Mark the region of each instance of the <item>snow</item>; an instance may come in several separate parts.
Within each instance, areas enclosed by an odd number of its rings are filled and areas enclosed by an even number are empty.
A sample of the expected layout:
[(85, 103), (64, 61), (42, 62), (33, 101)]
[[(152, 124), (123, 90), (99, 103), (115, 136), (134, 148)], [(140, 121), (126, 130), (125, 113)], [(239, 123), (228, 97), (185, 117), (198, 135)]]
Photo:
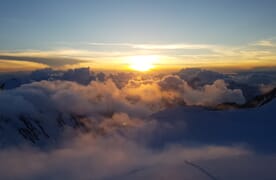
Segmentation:
[(175, 141), (204, 143), (209, 144), (236, 144), (240, 143), (245, 144), (253, 148), (257, 151), (268, 152), (276, 152), (276, 139), (275, 135), (276, 119), (276, 99), (262, 107), (249, 109), (228, 110), (220, 111), (214, 111), (198, 107), (179, 107), (167, 110), (154, 114), (153, 117), (164, 123), (184, 122), (186, 126), (178, 127), (173, 131), (178, 132), (162, 136), (162, 141), (155, 141), (155, 145), (161, 146), (160, 145)]

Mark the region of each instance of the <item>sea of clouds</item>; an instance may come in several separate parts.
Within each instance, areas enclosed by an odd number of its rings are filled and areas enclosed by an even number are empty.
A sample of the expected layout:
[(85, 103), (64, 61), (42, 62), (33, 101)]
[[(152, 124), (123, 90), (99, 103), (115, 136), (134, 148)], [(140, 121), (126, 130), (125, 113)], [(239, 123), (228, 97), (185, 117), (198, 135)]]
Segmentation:
[[(57, 71), (50, 69), (45, 69), (22, 75), (14, 74), (1, 76), (2, 89), (0, 93), (0, 131), (1, 135), (0, 166), (0, 179), (170, 179), (191, 179), (195, 180), (208, 179), (258, 179), (262, 176), (271, 177), (276, 177), (275, 173), (270, 167), (276, 164), (275, 155), (257, 154), (244, 144), (217, 144), (174, 142), (166, 142), (161, 147), (152, 145), (152, 142), (167, 133), (176, 133), (176, 131), (190, 131), (186, 127), (184, 116), (182, 121), (167, 120), (174, 123), (160, 122), (153, 115), (165, 109), (181, 106), (192, 106), (211, 107), (223, 103), (230, 103), (244, 104), (247, 99), (244, 94), (247, 86), (242, 86), (246, 78), (256, 90), (253, 94), (257, 92), (266, 91), (272, 87), (274, 74), (270, 74), (266, 84), (258, 84), (255, 73), (256, 82), (252, 80), (252, 74), (244, 74), (240, 76), (228, 75), (205, 70), (195, 69), (184, 70), (176, 73), (146, 75), (134, 73), (99, 73), (91, 72), (89, 68), (83, 68), (67, 71)], [(22, 136), (22, 132), (35, 133), (34, 139), (27, 139)], [(239, 163), (239, 168), (234, 167)], [(29, 132), (32, 128), (35, 132)], [(268, 167), (268, 162), (272, 164)]]

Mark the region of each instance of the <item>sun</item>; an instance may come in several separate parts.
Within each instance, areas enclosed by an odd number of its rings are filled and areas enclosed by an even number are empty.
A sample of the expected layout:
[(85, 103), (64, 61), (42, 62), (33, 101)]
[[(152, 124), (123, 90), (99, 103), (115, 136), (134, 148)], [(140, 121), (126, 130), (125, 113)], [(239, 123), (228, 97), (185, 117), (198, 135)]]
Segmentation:
[(143, 72), (148, 71), (154, 68), (154, 64), (157, 60), (158, 59), (157, 56), (153, 56), (149, 55), (145, 56), (140, 55), (142, 56), (133, 56), (129, 58), (130, 68), (134, 70)]

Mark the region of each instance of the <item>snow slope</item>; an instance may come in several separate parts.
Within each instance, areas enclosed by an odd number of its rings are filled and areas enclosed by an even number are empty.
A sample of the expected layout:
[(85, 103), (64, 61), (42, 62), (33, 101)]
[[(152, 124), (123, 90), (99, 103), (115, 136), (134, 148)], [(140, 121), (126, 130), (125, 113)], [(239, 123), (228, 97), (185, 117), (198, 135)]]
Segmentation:
[(152, 116), (162, 123), (176, 124), (179, 122), (185, 122), (182, 126), (175, 125), (174, 133), (164, 135), (154, 140), (155, 145), (159, 145), (166, 144), (166, 142), (181, 141), (184, 143), (192, 142), (190, 143), (222, 144), (239, 144), (237, 143), (245, 144), (259, 151), (263, 151), (276, 152), (276, 138), (275, 134), (276, 122), (276, 100), (273, 101), (261, 107), (249, 109), (241, 109), (217, 111), (208, 110), (197, 107), (179, 107), (172, 109), (168, 109), (162, 112), (157, 113)]

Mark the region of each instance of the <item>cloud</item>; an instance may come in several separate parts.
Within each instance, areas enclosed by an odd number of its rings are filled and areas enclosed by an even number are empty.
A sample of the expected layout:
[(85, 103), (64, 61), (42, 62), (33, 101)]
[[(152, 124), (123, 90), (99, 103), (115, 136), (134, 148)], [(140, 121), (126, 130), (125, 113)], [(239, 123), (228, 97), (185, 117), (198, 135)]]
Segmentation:
[(237, 89), (232, 90), (227, 88), (227, 84), (222, 80), (216, 80), (212, 85), (208, 85), (204, 86), (203, 91), (189, 91), (190, 89), (188, 88), (187, 94), (185, 97), (186, 102), (191, 105), (195, 104), (198, 105), (213, 105), (222, 103), (227, 102), (232, 102), (236, 103), (241, 104), (245, 103), (245, 99), (241, 90)]
[(187, 69), (183, 69), (176, 73), (181, 79), (187, 81), (187, 82), (191, 87), (195, 88), (199, 88), (207, 84), (211, 84), (215, 81), (221, 79), (226, 80), (230, 78), (226, 75), (218, 72), (202, 69), (198, 68), (189, 68)]
[(106, 75), (103, 73), (96, 73), (92, 71), (89, 67), (83, 67), (85, 68), (81, 68), (69, 69), (64, 71), (51, 69), (52, 68), (46, 68), (33, 71), (29, 73), (23, 74), (18, 73), (20, 74), (13, 73), (5, 75), (2, 79), (0, 76), (0, 81), (3, 85), (4, 89), (13, 89), (20, 86), (24, 84), (27, 84), (36, 81), (40, 81), (44, 80), (48, 81), (61, 80), (70, 81), (85, 85), (87, 85), (92, 81), (98, 80), (100, 81), (104, 81)]
[[(85, 68), (66, 71), (57, 71), (46, 69), (33, 72), (30, 76), (37, 81), (23, 84), (19, 87), (9, 90), (0, 91), (0, 140), (2, 149), (0, 151), (0, 179), (169, 179), (184, 179), (203, 180), (209, 178), (197, 168), (191, 166), (186, 162), (192, 162), (214, 176), (223, 179), (260, 179), (264, 177), (275, 177), (275, 172), (272, 165), (276, 163), (274, 155), (261, 155), (256, 153), (251, 149), (239, 144), (217, 145), (213, 143), (206, 143), (179, 141), (173, 140), (164, 142), (172, 136), (178, 135), (179, 131), (186, 136), (190, 126), (186, 126), (188, 116), (180, 116), (181, 120), (171, 116), (165, 121), (153, 117), (152, 114), (172, 106), (177, 106), (184, 102), (188, 105), (212, 106), (224, 102), (234, 102), (241, 103), (245, 100), (240, 89), (230, 89), (224, 79), (218, 79), (222, 76), (208, 71), (201, 71), (207, 79), (203, 84), (193, 87), (178, 74), (145, 76), (126, 73), (107, 75), (100, 74), (105, 77), (99, 81), (95, 80), (98, 75)], [(161, 147), (154, 146), (159, 140), (165, 144)], [(190, 77), (198, 71), (193, 69)], [(253, 173), (246, 173), (252, 169), (254, 169)]]
[(154, 50), (170, 50), (187, 49), (210, 49), (215, 47), (214, 45), (202, 44), (144, 44), (126, 43), (88, 43), (89, 45), (96, 46), (125, 46), (131, 48), (137, 49)]
[(216, 47), (214, 45), (200, 44), (139, 44), (137, 45), (133, 45), (133, 48), (141, 49), (158, 50), (191, 50), (208, 49), (212, 49)]
[[(150, 116), (155, 113), (171, 107), (182, 106), (190, 106), (197, 105), (211, 107), (220, 103), (229, 102), (242, 103), (245, 101), (241, 90), (237, 89), (229, 89), (224, 80), (217, 80), (210, 84), (203, 85), (201, 88), (195, 89), (177, 75), (157, 76), (150, 76), (146, 78), (134, 76), (130, 74), (107, 77), (105, 81), (97, 81), (95, 74), (84, 68), (62, 72), (63, 71), (54, 71), (47, 69), (36, 71), (30, 74), (31, 79), (36, 79), (35, 83), (30, 80), (18, 87), (13, 89), (1, 91), (0, 96), (0, 116), (8, 122), (3, 131), (9, 138), (1, 138), (3, 144), (7, 143), (11, 145), (27, 141), (33, 143), (37, 143), (43, 146), (50, 140), (56, 142), (65, 131), (59, 127), (74, 128), (80, 128), (86, 131), (90, 131), (96, 134), (108, 134), (123, 129), (139, 129), (147, 124), (147, 133), (156, 128), (168, 128), (165, 124), (156, 123)], [(14, 138), (8, 134), (15, 131), (20, 133)], [(126, 83), (114, 83), (122, 81)], [(28, 75), (25, 79), (29, 79)], [(58, 74), (58, 76), (52, 76)]]
[(257, 46), (270, 47), (275, 47), (276, 45), (272, 42), (274, 41), (266, 40), (262, 40), (260, 41), (259, 41), (253, 44), (253, 45)]
[[(170, 146), (162, 150), (155, 151), (155, 152), (141, 144), (138, 144), (121, 136), (103, 137), (94, 138), (96, 137), (86, 134), (69, 141), (65, 141), (61, 147), (50, 151), (41, 151), (37, 149), (30, 148), (14, 149), (9, 149), (0, 151), (0, 177), (4, 179), (65, 179), (105, 179), (109, 178), (118, 179), (127, 179), (132, 177), (136, 177), (140, 174), (148, 179), (159, 179), (158, 177), (165, 176), (169, 174), (173, 176), (170, 177), (179, 180), (178, 176), (183, 177), (195, 176), (198, 180), (207, 178), (203, 173), (184, 164), (187, 159), (195, 162), (221, 160), (229, 158), (250, 156), (251, 152), (241, 147), (214, 146), (192, 147), (187, 147), (179, 145), (175, 146)], [(173, 171), (173, 168), (181, 168), (182, 170)], [(163, 169), (159, 173), (154, 172)], [(209, 163), (207, 167), (212, 166)], [(172, 172), (177, 174), (172, 175)]]
[[(150, 76), (138, 79), (135, 74), (129, 73), (121, 73), (107, 76), (101, 81), (97, 81), (97, 75), (88, 68), (80, 68), (66, 71), (56, 71), (49, 69), (38, 70), (31, 73), (30, 76), (24, 77), (22, 84), (34, 81), (39, 81), (34, 83), (25, 85), (20, 88), (14, 90), (14, 92), (28, 91), (32, 92), (32, 89), (43, 89), (42, 94), (49, 91), (53, 94), (45, 94), (57, 104), (64, 103), (59, 106), (63, 108), (72, 108), (69, 113), (75, 113), (84, 111), (88, 107), (96, 105), (95, 109), (103, 111), (117, 112), (132, 112), (147, 111), (146, 115), (152, 112), (156, 112), (171, 106), (175, 106), (181, 104), (210, 106), (226, 102), (233, 102), (241, 104), (245, 101), (242, 91), (238, 89), (229, 89), (226, 82), (221, 78), (225, 75), (207, 71), (200, 71), (194, 75), (190, 73), (190, 77), (182, 71), (176, 75), (170, 75), (158, 77)], [(199, 86), (193, 83), (195, 78), (201, 81)], [(75, 112), (71, 106), (68, 107), (67, 104), (75, 104)], [(10, 84), (9, 81), (5, 81), (5, 85)], [(186, 81), (180, 78), (183, 77), (188, 80)], [(197, 72), (197, 70), (192, 70), (191, 72)], [(101, 107), (102, 104), (106, 107)]]
[(187, 105), (196, 105), (211, 106), (226, 102), (234, 102), (240, 104), (244, 103), (245, 99), (241, 90), (237, 89), (232, 90), (227, 88), (227, 85), (224, 80), (219, 79), (213, 82), (213, 84), (209, 85), (205, 85), (200, 89), (194, 89), (190, 86), (189, 86), (187, 82), (181, 79), (177, 76), (165, 76), (159, 83), (162, 89), (166, 91), (166, 90), (171, 91), (178, 94), (176, 95), (180, 97), (181, 97)]
[(90, 68), (80, 68), (76, 69), (70, 69), (64, 72), (62, 79), (65, 80), (73, 81), (82, 84), (89, 84), (92, 80), (96, 80), (96, 78), (93, 72), (90, 71)]
[[(113, 132), (110, 136), (98, 136), (96, 137), (92, 134), (82, 134), (76, 137), (65, 138), (58, 148), (48, 150), (44, 151), (39, 149), (28, 147), (6, 149), (0, 151), (0, 178), (5, 179), (75, 179), (166, 179), (169, 177), (175, 179), (183, 179), (204, 180), (210, 179), (206, 175), (196, 168), (189, 165), (185, 162), (191, 162), (202, 168), (213, 176), (218, 178), (227, 179), (235, 179), (239, 180), (246, 179), (257, 179), (276, 176), (273, 168), (275, 163), (275, 156), (271, 155), (259, 155), (241, 146), (227, 146), (199, 145), (195, 146), (183, 145), (177, 143), (169, 144), (164, 148), (160, 149), (153, 149), (145, 145), (132, 140), (128, 136)], [(108, 121), (106, 127), (114, 127), (111, 123), (115, 123), (122, 120), (129, 119), (125, 114), (119, 114), (115, 122)]]
[(33, 62), (43, 64), (54, 67), (62, 66), (67, 65), (79, 64), (80, 63), (85, 61), (77, 59), (72, 58), (68, 58), (54, 57), (46, 57), (22, 56), (14, 56), (4, 55), (0, 55), (0, 60), (4, 61), (7, 60), (18, 61), (22, 61)]
[[(155, 55), (161, 58), (161, 62), (156, 62), (155, 66), (162, 69), (168, 67), (176, 69), (180, 66), (185, 67), (210, 67), (231, 68), (236, 67), (244, 69), (258, 67), (267, 67), (276, 66), (275, 62), (276, 52), (272, 47), (274, 47), (274, 39), (271, 40), (262, 40), (252, 44), (252, 43), (236, 46), (227, 45), (207, 44), (185, 43), (169, 44), (171, 43), (162, 43), (158, 44), (154, 43), (107, 43), (95, 42), (81, 44), (87, 46), (86, 49), (79, 50), (81, 49), (66, 48), (53, 50), (39, 51), (32, 50), (5, 52), (0, 52), (0, 60), (3, 61), (33, 62), (54, 67), (70, 67), (79, 65), (88, 66), (92, 64), (96, 68), (102, 69), (124, 69), (129, 63), (128, 58), (135, 55)], [(72, 44), (65, 44), (67, 46), (72, 46)], [(115, 65), (111, 68), (110, 68), (110, 64)], [(9, 69), (7, 65), (5, 69)]]
[(4, 60), (0, 60), (0, 72), (1, 74), (6, 72), (7, 73), (23, 71), (31, 71), (35, 69), (40, 69), (48, 67), (47, 65), (32, 62), (22, 61)]
[(251, 43), (236, 46), (229, 45), (207, 44), (183, 43), (174, 44), (166, 43), (155, 44), (137, 43), (88, 43), (88, 45), (96, 47), (102, 47), (116, 49), (121, 50), (123, 46), (126, 52), (133, 52), (133, 54), (155, 54), (161, 57), (163, 62), (159, 66), (168, 68), (168, 64), (169, 65), (174, 68), (181, 66), (190, 67), (203, 67), (238, 68), (250, 68), (266, 66), (266, 67), (275, 66), (275, 62), (273, 60), (276, 56), (275, 51), (272, 47), (274, 46), (274, 40), (262, 40), (253, 44)]

